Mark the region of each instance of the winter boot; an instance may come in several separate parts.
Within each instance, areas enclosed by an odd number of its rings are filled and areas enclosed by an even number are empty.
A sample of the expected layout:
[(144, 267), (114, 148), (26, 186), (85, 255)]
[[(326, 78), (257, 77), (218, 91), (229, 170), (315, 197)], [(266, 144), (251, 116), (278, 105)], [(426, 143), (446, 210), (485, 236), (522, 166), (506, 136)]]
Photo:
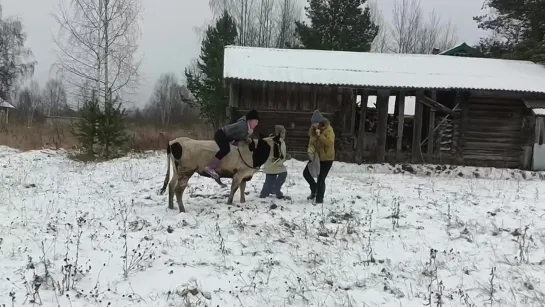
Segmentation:
[(214, 157), (213, 161), (208, 165), (210, 166), (205, 167), (204, 171), (212, 178), (221, 186), (223, 187), (226, 185), (222, 183), (219, 176), (216, 171), (219, 165), (220, 161), (220, 160), (215, 157)]

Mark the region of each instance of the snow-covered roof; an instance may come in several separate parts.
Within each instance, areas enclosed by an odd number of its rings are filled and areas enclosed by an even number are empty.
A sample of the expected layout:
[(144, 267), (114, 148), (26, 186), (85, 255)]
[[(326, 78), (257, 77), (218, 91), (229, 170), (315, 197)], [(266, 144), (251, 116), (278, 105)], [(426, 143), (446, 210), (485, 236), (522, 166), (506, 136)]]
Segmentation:
[(0, 108), (14, 108), (14, 106), (9, 103), (5, 101), (3, 101), (0, 97)]
[(536, 115), (541, 116), (545, 116), (545, 109), (541, 109), (543, 108), (539, 109), (532, 109), (533, 113)]
[(373, 53), (292, 49), (281, 49), (233, 46), (226, 46), (224, 58), (224, 78), (294, 83), (389, 88), (442, 89), (471, 89), (516, 91), (545, 93), (545, 67), (526, 61), (507, 60), (415, 54)]

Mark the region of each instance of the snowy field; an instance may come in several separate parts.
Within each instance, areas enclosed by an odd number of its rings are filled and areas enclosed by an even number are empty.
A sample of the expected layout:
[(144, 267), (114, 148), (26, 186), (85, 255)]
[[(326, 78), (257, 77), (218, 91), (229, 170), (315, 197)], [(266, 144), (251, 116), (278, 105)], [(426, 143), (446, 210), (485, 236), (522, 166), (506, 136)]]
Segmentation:
[(324, 206), (314, 206), (305, 199), (309, 191), (301, 175), (303, 164), (293, 160), (288, 162), (289, 176), (284, 190), (293, 200), (257, 199), (265, 175), (257, 174), (248, 186), (247, 204), (243, 207), (226, 207), (226, 196), (212, 180), (194, 176), (184, 196), (187, 213), (167, 209), (167, 197), (157, 195), (166, 171), (165, 153), (153, 153), (96, 164), (86, 165), (69, 160), (64, 152), (44, 151), (20, 152), (0, 146), (0, 306), (25, 306), (40, 303), (44, 306), (357, 306), (442, 306), (543, 306), (545, 302), (545, 222), (545, 175), (516, 171), (468, 168), (364, 166), (335, 163), (330, 176)]

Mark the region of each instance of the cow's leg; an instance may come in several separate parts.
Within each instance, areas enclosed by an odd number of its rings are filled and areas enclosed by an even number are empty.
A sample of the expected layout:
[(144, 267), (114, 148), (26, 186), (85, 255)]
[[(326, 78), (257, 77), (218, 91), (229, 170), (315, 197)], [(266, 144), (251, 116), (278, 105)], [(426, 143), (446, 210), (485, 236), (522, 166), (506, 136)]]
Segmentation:
[(230, 194), (228, 198), (227, 204), (230, 205), (234, 204), (233, 203), (233, 201), (234, 195), (238, 188), (239, 188), (240, 182), (236, 182), (234, 178), (233, 178), (231, 186)]
[(231, 188), (230, 194), (227, 203), (228, 205), (232, 205), (234, 197), (235, 192), (237, 191), (241, 184), (243, 178), (244, 177), (239, 175), (238, 173), (234, 175), (232, 179)]
[(168, 186), (168, 208), (170, 209), (174, 209), (173, 203), (174, 193), (175, 188), (177, 185), (177, 177), (174, 176), (170, 182)]
[(190, 179), (193, 174), (194, 173), (189, 173), (185, 172), (187, 173), (181, 173), (178, 177), (177, 184), (175, 188), (175, 193), (179, 209), (179, 212), (186, 212), (184, 206), (182, 197), (184, 192), (187, 187), (189, 179)]
[(239, 187), (240, 199), (240, 203), (245, 203), (245, 192), (246, 184), (247, 180), (246, 179), (242, 179), (242, 180)]
[(244, 174), (246, 175), (242, 177), (240, 184), (240, 201), (241, 203), (245, 203), (245, 193), (246, 183), (252, 179), (253, 175), (252, 173), (248, 174)]

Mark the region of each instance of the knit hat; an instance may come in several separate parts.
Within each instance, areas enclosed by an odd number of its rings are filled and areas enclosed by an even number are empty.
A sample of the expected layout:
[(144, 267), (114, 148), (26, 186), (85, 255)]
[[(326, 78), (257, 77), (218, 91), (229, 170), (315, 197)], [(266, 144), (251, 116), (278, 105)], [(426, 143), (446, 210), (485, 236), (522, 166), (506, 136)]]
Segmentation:
[(275, 128), (275, 135), (280, 135), (281, 140), (282, 139), (285, 139), (286, 134), (286, 130), (284, 126), (282, 125), (275, 125), (274, 130)]
[(259, 120), (259, 116), (257, 111), (255, 110), (250, 110), (246, 115), (246, 119), (249, 120)]
[(311, 118), (311, 122), (312, 124), (316, 124), (324, 122), (326, 120), (319, 111), (320, 110), (316, 109), (313, 114)]

